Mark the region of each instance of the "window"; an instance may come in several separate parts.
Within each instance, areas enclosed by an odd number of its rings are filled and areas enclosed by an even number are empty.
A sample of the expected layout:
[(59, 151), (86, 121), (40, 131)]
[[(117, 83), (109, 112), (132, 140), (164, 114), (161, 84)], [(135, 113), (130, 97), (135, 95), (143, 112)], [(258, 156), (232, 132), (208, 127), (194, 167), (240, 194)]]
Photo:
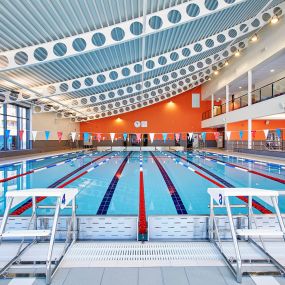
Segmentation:
[[(19, 106), (11, 104), (0, 104), (0, 151), (12, 150), (29, 149), (30, 112), (29, 108)], [(24, 130), (23, 135), (21, 140), (19, 135), (21, 130)]]
[(192, 96), (192, 108), (200, 108), (200, 94), (196, 93), (193, 93)]

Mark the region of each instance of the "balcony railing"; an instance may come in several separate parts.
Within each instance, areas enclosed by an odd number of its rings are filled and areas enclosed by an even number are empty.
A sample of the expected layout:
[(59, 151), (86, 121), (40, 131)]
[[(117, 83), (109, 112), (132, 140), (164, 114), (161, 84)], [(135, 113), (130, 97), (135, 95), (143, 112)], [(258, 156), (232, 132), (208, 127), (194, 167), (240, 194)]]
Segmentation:
[[(285, 77), (276, 81), (253, 91), (252, 92), (252, 102), (250, 103), (254, 104), (280, 96), (285, 94)], [(248, 94), (245, 94), (233, 100), (229, 101), (229, 111), (233, 111), (248, 106)], [(213, 115), (216, 116), (226, 113), (226, 103), (223, 104), (218, 106), (214, 106)], [(202, 120), (208, 119), (211, 118), (211, 110), (208, 110), (202, 114)]]

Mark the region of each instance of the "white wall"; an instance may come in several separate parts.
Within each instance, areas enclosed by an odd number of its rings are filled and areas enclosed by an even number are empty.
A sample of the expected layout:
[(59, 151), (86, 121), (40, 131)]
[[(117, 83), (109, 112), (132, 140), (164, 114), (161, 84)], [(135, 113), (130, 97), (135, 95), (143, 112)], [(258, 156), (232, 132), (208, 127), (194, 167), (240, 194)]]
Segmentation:
[(221, 70), (219, 76), (206, 83), (202, 85), (202, 99), (205, 100), (211, 98), (211, 94), (212, 94), (223, 88), (238, 78), (245, 74), (256, 66), (272, 56), (277, 53), (284, 49), (285, 45), (285, 38), (284, 34), (285, 28), (285, 20), (283, 17), (278, 24), (274, 25), (267, 25), (264, 29), (260, 34), (259, 42), (253, 45), (242, 51), (242, 55), (239, 57), (234, 57), (230, 60), (230, 64), (225, 68)]
[(75, 123), (70, 121), (70, 119), (57, 119), (55, 113), (50, 113), (46, 112), (48, 113), (42, 113), (32, 114), (32, 124), (31, 129), (37, 131), (39, 131), (37, 135), (37, 140), (45, 140), (45, 135), (44, 131), (48, 130), (49, 132), (50, 130), (50, 135), (49, 139), (52, 140), (56, 140), (58, 139), (57, 135), (57, 131), (62, 131), (63, 135), (62, 140), (66, 140), (70, 138), (70, 132), (74, 131), (79, 132), (80, 128), (79, 123)]

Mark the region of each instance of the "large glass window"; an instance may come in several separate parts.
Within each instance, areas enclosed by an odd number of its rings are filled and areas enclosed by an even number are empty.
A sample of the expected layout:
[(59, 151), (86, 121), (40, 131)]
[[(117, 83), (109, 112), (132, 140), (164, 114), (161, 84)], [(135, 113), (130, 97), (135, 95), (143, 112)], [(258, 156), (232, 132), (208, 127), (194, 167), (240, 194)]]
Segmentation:
[[(29, 149), (29, 137), (30, 115), (30, 110), (31, 109), (11, 104), (0, 104), (0, 150), (3, 151), (8, 150), (12, 150)], [(20, 132), (23, 134), (20, 140)]]

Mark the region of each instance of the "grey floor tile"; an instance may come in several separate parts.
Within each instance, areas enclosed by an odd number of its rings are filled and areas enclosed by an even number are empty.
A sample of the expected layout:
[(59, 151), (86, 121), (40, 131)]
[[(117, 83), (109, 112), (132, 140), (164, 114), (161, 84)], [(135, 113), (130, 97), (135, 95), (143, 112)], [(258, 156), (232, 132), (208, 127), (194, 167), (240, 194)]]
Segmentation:
[(174, 285), (172, 284), (181, 285), (189, 285), (188, 280), (185, 269), (184, 267), (163, 267), (162, 270), (163, 279), (164, 285)]
[[(231, 285), (237, 285), (236, 279), (234, 275), (232, 273), (228, 267), (218, 267), (218, 269), (220, 272), (226, 283), (226, 284)], [(255, 285), (254, 281), (248, 276), (244, 276), (242, 282), (243, 285)]]
[(196, 266), (198, 267), (185, 267), (186, 272), (188, 279), (190, 285), (203, 285), (207, 284), (216, 285), (227, 285), (227, 284), (218, 268), (219, 267), (212, 267), (214, 266), (208, 267), (200, 267)]
[(139, 285), (163, 285), (162, 273), (162, 269), (159, 267), (146, 268), (148, 267), (144, 268), (139, 268)]
[(275, 277), (275, 278), (280, 285), (285, 285), (285, 277)]
[(11, 280), (12, 279), (0, 279), (0, 285), (7, 285)]
[(66, 278), (62, 284), (67, 285), (77, 285), (81, 284), (88, 285), (100, 285), (101, 283), (103, 274), (105, 269), (103, 268), (71, 268), (68, 273), (67, 277)]
[(102, 280), (101, 285), (114, 285), (112, 284), (121, 285), (137, 285), (138, 283), (138, 268), (105, 268)]
[(68, 274), (70, 269), (68, 268), (59, 268), (56, 272), (54, 278), (52, 280), (52, 285), (62, 285), (64, 282)]

